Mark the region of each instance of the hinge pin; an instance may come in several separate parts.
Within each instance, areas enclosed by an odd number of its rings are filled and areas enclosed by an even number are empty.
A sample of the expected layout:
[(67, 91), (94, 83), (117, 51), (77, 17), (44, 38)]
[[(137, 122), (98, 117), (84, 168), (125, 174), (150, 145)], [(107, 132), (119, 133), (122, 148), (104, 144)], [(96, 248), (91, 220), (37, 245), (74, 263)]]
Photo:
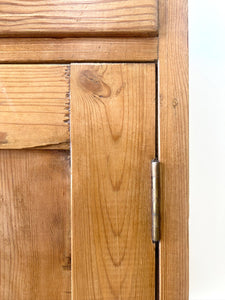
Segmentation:
[(160, 164), (158, 160), (154, 158), (151, 163), (151, 182), (152, 188), (151, 186), (152, 192), (152, 240), (154, 242), (159, 242), (160, 238)]

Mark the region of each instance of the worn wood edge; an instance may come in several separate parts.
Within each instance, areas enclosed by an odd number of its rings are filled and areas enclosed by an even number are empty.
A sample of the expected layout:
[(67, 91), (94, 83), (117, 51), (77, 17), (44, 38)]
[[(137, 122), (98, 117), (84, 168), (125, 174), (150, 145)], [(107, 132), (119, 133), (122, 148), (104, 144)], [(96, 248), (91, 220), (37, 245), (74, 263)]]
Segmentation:
[(70, 150), (70, 141), (65, 142), (67, 141), (57, 144), (54, 144), (42, 146), (34, 147), (31, 149), (48, 150)]
[[(24, 149), (31, 150), (70, 150), (70, 141), (66, 141), (56, 144), (51, 144), (39, 146), (33, 146), (29, 147), (25, 146), (19, 147), (4, 148), (2, 149), (9, 150), (26, 150)], [(1, 147), (0, 149), (1, 151)]]
[(189, 186), (188, 181), (189, 167), (188, 162), (189, 158), (188, 109), (188, 35), (187, 0), (159, 0), (159, 87), (160, 91), (159, 102), (159, 125), (160, 129), (159, 148), (159, 158), (161, 162), (161, 221), (162, 229), (160, 247), (160, 266), (159, 275), (160, 279), (159, 296), (161, 300), (188, 300), (189, 296), (189, 241), (188, 236), (189, 204)]
[(158, 38), (74, 38), (67, 38), (61, 39), (47, 38), (43, 39), (37, 38), (0, 38), (0, 63), (49, 63), (47, 62), (63, 63), (91, 61), (92, 62), (120, 62), (132, 61), (134, 62), (141, 61), (139, 62), (153, 61), (157, 60), (157, 56)]

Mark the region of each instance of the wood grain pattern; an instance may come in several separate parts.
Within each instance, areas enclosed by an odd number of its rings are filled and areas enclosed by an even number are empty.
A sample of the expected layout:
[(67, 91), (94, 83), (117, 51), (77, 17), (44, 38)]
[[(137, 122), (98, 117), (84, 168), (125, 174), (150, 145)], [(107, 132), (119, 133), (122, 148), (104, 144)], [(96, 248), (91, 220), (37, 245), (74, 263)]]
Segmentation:
[(155, 300), (154, 287), (155, 283), (154, 270), (154, 247), (151, 241), (150, 184), (150, 163), (155, 151), (155, 64), (73, 64), (71, 68), (71, 133), (72, 193), (72, 282), (73, 300), (93, 299), (122, 300), (142, 299)]
[(153, 37), (154, 38), (75, 38), (57, 39), (49, 38), (51, 39), (27, 38), (4, 38), (0, 39), (0, 62), (9, 63), (22, 63), (45, 62), (64, 62), (96, 61), (152, 61), (157, 60), (158, 55), (157, 51), (158, 39)]
[(0, 149), (18, 149), (52, 145), (56, 148), (62, 144), (69, 142), (69, 66), (65, 65), (0, 65)]
[(162, 179), (161, 183), (162, 211), (162, 236), (160, 248), (160, 259), (161, 269), (160, 279), (161, 283), (160, 296), (160, 300), (188, 300), (188, 216), (189, 212), (188, 203), (188, 45), (187, 4), (187, 0), (159, 0), (160, 8), (159, 58), (160, 66), (160, 159), (162, 165)]
[(115, 35), (113, 36), (124, 35), (157, 35), (157, 0), (128, 0), (124, 1), (116, 0), (84, 0), (80, 1), (70, 0), (37, 0), (35, 1), (15, 0), (0, 1), (0, 25), (1, 31), (0, 36), (40, 37), (44, 36), (48, 37), (53, 36), (84, 36)]
[(11, 299), (22, 300), (29, 300), (33, 299), (50, 300), (67, 300), (71, 299), (71, 286), (70, 282), (71, 274), (70, 256), (71, 258), (70, 237), (70, 178), (68, 153), (64, 151), (12, 150), (1, 150), (0, 153), (0, 300), (7, 300)]

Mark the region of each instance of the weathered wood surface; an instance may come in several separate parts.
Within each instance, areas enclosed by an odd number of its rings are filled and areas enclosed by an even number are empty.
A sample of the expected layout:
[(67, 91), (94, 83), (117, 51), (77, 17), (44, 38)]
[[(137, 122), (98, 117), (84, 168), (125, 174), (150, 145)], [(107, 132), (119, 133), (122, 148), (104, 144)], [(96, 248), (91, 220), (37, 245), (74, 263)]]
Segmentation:
[(150, 185), (150, 163), (155, 151), (155, 64), (73, 64), (71, 68), (71, 139), (72, 187), (72, 286), (73, 300), (88, 299), (105, 299), (109, 300), (120, 299), (142, 299), (155, 300), (155, 260), (154, 247), (151, 240)]
[(37, 0), (33, 1), (17, 0), (0, 1), (0, 27), (1, 29), (0, 36), (40, 37), (61, 36), (99, 36), (106, 35), (115, 36), (124, 35), (128, 36), (147, 35), (157, 35), (157, 0), (129, 0), (125, 1), (115, 0), (84, 0), (80, 1), (70, 0)]
[(188, 272), (188, 216), (189, 214), (188, 197), (188, 133), (188, 31), (187, 17), (188, 13), (186, 0), (159, 0), (160, 22), (159, 43), (160, 89), (160, 159), (162, 166), (161, 194), (162, 206), (162, 237), (160, 245), (160, 300), (188, 300)]
[(71, 255), (70, 240), (70, 177), (68, 153), (64, 151), (18, 150), (0, 150), (0, 299), (5, 300), (9, 299), (24, 300), (38, 299), (71, 300), (71, 270), (70, 259)]
[(0, 65), (0, 149), (17, 149), (48, 146), (56, 148), (68, 148), (69, 138), (69, 74), (70, 70), (68, 65)]
[(4, 38), (0, 39), (0, 62), (7, 63), (16, 63), (51, 62), (66, 62), (99, 61), (153, 61), (157, 60), (157, 50), (158, 42), (157, 38), (151, 37), (153, 38), (70, 38), (60, 39), (46, 38), (42, 39), (38, 38)]

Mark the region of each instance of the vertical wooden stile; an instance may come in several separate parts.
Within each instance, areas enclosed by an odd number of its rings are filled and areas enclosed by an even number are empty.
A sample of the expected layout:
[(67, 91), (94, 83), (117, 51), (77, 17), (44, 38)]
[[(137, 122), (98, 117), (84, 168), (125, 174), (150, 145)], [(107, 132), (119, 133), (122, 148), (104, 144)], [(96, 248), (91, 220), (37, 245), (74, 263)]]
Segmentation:
[(188, 300), (189, 285), (188, 262), (188, 216), (189, 212), (188, 201), (188, 191), (189, 187), (188, 178), (189, 141), (188, 124), (189, 111), (188, 106), (188, 13), (187, 0), (159, 0), (159, 33), (160, 99), (160, 152), (159, 157), (161, 165), (161, 229), (160, 256), (160, 300)]
[(109, 300), (120, 299), (142, 299), (155, 300), (155, 262), (154, 247), (151, 240), (151, 198), (150, 167), (155, 151), (155, 64), (120, 64), (72, 64), (71, 69), (71, 147), (72, 179), (72, 299), (105, 299)]

